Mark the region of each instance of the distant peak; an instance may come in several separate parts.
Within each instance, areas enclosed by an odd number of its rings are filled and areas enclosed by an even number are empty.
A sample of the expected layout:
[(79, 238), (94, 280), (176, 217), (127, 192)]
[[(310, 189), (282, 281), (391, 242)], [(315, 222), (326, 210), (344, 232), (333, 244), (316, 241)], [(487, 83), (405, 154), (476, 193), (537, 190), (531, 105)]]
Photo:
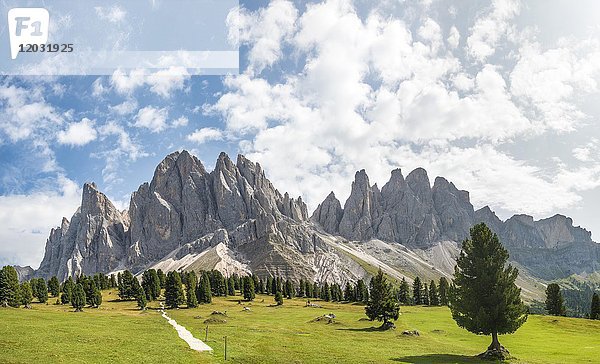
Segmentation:
[(97, 186), (94, 182), (86, 182), (83, 187), (84, 191), (93, 190), (98, 191)]

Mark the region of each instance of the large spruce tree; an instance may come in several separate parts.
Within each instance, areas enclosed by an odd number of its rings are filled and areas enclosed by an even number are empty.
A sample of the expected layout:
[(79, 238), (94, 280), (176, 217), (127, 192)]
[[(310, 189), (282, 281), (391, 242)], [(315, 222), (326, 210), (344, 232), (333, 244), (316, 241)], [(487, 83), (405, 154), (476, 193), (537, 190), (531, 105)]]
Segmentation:
[(422, 283), (419, 277), (418, 276), (414, 278), (413, 285), (413, 304), (415, 305), (419, 305), (423, 304), (423, 300), (422, 297), (423, 291), (422, 293), (423, 288)]
[(546, 292), (546, 296), (545, 307), (550, 315), (559, 316), (566, 316), (566, 310), (561, 292), (559, 284), (552, 283), (547, 286)]
[(85, 291), (82, 284), (81, 283), (77, 283), (74, 288), (73, 291), (71, 301), (72, 306), (74, 307), (76, 312), (81, 312), (86, 304), (86, 296)]
[(20, 292), (19, 296), (20, 300), (20, 304), (24, 306), (26, 308), (30, 308), (33, 296), (31, 286), (29, 282), (25, 282), (20, 285)]
[(35, 296), (41, 304), (42, 303), (46, 303), (48, 300), (48, 288), (46, 284), (46, 282), (43, 278), (39, 278), (34, 281), (35, 288), (32, 287), (32, 291), (33, 291)]
[(197, 278), (195, 272), (188, 272), (186, 282), (186, 299), (188, 308), (194, 308), (198, 306), (198, 301), (195, 292), (197, 285)]
[(428, 296), (429, 294), (429, 304), (432, 306), (439, 306), (440, 304), (439, 298), (438, 289), (434, 281), (433, 280), (430, 282)]
[(483, 222), (470, 228), (470, 238), (463, 241), (462, 248), (455, 270), (454, 284), (450, 291), (450, 308), (454, 319), (460, 327), (479, 335), (492, 335), (492, 341), (487, 351), (481, 354), (481, 358), (504, 358), (509, 352), (500, 345), (497, 335), (513, 333), (527, 320), (528, 310), (521, 300), (520, 295), (521, 290), (514, 284), (519, 271), (510, 265), (505, 266), (509, 256), (507, 251), (501, 244), (496, 234), (491, 231)]
[(600, 320), (600, 297), (598, 293), (594, 293), (592, 297), (591, 307), (590, 316), (591, 319)]
[(249, 276), (245, 276), (243, 279), (243, 296), (245, 300), (250, 301), (254, 299), (255, 297), (255, 290), (253, 278)]
[(410, 302), (410, 288), (408, 283), (404, 277), (403, 277), (401, 281), (399, 289), (398, 288), (397, 298), (400, 304), (408, 305)]
[(165, 304), (170, 308), (177, 308), (185, 302), (185, 298), (181, 279), (180, 275), (177, 271), (172, 271), (167, 274), (166, 282), (165, 287)]
[(439, 281), (438, 292), (439, 290), (439, 297), (440, 305), (445, 306), (449, 305), (448, 304), (448, 296), (449, 284), (446, 278), (445, 277), (441, 277)]
[(382, 325), (381, 328), (386, 329), (394, 327), (390, 320), (397, 320), (399, 315), (399, 305), (392, 291), (392, 286), (388, 282), (381, 269), (379, 269), (377, 275), (370, 280), (370, 296), (367, 305), (365, 309), (367, 317), (372, 321), (375, 320), (382, 321)]
[(52, 276), (48, 283), (48, 290), (52, 295), (54, 297), (58, 297), (60, 290), (60, 284), (56, 276)]
[(196, 288), (196, 297), (198, 302), (205, 304), (211, 303), (212, 299), (212, 293), (210, 285), (210, 280), (207, 272), (203, 272), (199, 283)]
[(146, 292), (146, 296), (147, 300), (155, 300), (159, 297), (161, 293), (161, 289), (160, 280), (157, 271), (154, 269), (150, 269), (143, 272), (142, 277), (142, 286)]
[(19, 284), (17, 272), (13, 266), (8, 265), (3, 267), (0, 271), (0, 306), (6, 306), (19, 307)]

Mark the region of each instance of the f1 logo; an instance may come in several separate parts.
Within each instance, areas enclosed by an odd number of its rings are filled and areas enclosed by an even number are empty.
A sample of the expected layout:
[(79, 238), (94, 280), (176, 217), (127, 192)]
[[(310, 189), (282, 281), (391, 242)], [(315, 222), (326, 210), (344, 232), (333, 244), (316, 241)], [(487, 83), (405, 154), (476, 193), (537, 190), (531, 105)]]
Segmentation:
[(46, 44), (48, 39), (49, 19), (49, 14), (46, 8), (14, 8), (9, 10), (8, 15), (8, 20), (10, 39), (11, 59), (16, 59), (20, 49), (20, 44), (35, 44), (39, 45)]

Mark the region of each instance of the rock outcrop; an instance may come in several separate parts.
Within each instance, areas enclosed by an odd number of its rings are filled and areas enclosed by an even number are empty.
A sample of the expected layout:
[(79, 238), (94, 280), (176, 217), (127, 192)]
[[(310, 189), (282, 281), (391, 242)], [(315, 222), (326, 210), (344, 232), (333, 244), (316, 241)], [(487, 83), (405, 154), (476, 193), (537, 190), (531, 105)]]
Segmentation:
[[(267, 178), (260, 165), (239, 155), (234, 163), (224, 152), (220, 154), (212, 171), (208, 172), (198, 159), (186, 151), (171, 153), (158, 165), (150, 182), (143, 184), (132, 194), (128, 210), (121, 213), (93, 183), (84, 184), (81, 206), (69, 220), (64, 217), (60, 226), (51, 230), (41, 267), (33, 274), (47, 278), (55, 275), (62, 279), (80, 274), (106, 273), (127, 268), (136, 273), (151, 267), (194, 270), (218, 269), (227, 274), (234, 272), (251, 272), (260, 276), (282, 276), (297, 280), (301, 278), (341, 283), (366, 277), (370, 268), (383, 267), (388, 275), (397, 279), (419, 275), (429, 279), (451, 275), (461, 241), (468, 236), (470, 227), (477, 222), (485, 222), (497, 233), (509, 251), (513, 261), (526, 270), (528, 283), (535, 277), (553, 279), (600, 270), (600, 245), (593, 242), (588, 231), (574, 226), (571, 219), (561, 215), (538, 221), (527, 215), (516, 215), (505, 221), (500, 220), (488, 206), (474, 212), (468, 192), (460, 190), (450, 181), (438, 176), (432, 186), (426, 171), (419, 167), (404, 177), (400, 169), (392, 171), (389, 181), (380, 188), (371, 184), (365, 170), (357, 171), (348, 199), (342, 205), (333, 193), (329, 194), (309, 218), (306, 205), (302, 200), (279, 192)], [(23, 276), (31, 273), (23, 269)]]
[(75, 276), (82, 273), (107, 272), (117, 268), (125, 255), (127, 244), (128, 217), (118, 211), (106, 196), (97, 190), (96, 185), (92, 183), (86, 183), (83, 188), (82, 202), (81, 206), (73, 216), (70, 221), (63, 217), (61, 226), (52, 230), (46, 244), (45, 254), (36, 275), (47, 277), (55, 275), (60, 279), (65, 279), (69, 276)]

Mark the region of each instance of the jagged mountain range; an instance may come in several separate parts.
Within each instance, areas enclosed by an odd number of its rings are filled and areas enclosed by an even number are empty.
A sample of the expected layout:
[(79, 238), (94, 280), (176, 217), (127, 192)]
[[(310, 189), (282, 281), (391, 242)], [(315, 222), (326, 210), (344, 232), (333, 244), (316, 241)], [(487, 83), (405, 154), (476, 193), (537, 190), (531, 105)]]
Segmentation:
[(81, 206), (69, 220), (63, 218), (61, 225), (50, 232), (43, 260), (34, 275), (45, 277), (56, 275), (61, 279), (82, 273), (111, 272), (126, 269), (139, 272), (150, 267), (166, 270), (181, 269), (186, 270), (219, 269), (226, 273), (252, 272), (261, 276), (275, 275), (341, 283), (367, 277), (379, 266), (392, 278), (420, 276), (425, 279), (451, 276), (461, 241), (468, 236), (469, 228), (477, 222), (485, 222), (498, 234), (521, 272), (519, 283), (530, 298), (538, 298), (543, 290), (543, 281), (600, 271), (600, 245), (592, 241), (590, 232), (574, 226), (571, 219), (561, 215), (538, 221), (527, 215), (516, 215), (505, 221), (501, 220), (487, 207), (475, 211), (469, 199), (469, 194), (442, 177), (437, 177), (432, 186), (425, 170), (419, 167), (404, 178), (399, 169), (392, 171), (390, 180), (382, 187), (371, 185), (364, 169), (356, 173), (350, 195), (343, 206), (332, 191), (310, 216), (303, 200), (279, 192), (266, 177), (260, 165), (239, 155), (235, 163), (224, 153), (220, 154), (213, 170), (209, 173), (197, 158), (186, 151), (171, 153), (159, 164), (150, 183), (144, 183), (133, 193), (128, 210), (119, 211), (93, 183), (84, 184)]

